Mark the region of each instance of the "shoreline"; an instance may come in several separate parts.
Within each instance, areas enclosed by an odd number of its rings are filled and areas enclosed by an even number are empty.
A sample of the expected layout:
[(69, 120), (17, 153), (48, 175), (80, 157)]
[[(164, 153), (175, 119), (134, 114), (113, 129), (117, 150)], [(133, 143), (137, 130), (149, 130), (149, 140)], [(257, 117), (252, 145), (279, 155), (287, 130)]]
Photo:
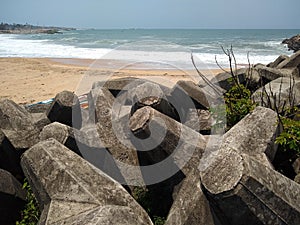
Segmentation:
[[(142, 69), (131, 67), (126, 67), (128, 62), (113, 60), (97, 60), (96, 65), (90, 66), (95, 60), (91, 59), (66, 58), (21, 58), (5, 57), (0, 59), (0, 67), (2, 68), (0, 72), (0, 99), (8, 98), (20, 104), (29, 104), (50, 99), (54, 97), (58, 93), (64, 90), (74, 91), (78, 94), (86, 94), (90, 89), (93, 82), (124, 77), (130, 77), (143, 78), (169, 86), (175, 85), (178, 80), (192, 80), (196, 82), (200, 80), (198, 75), (195, 70), (188, 70), (184, 71), (180, 70), (160, 69), (150, 68), (146, 69)], [(210, 70), (200, 70), (210, 79), (215, 75), (222, 71), (219, 69), (214, 69)], [(96, 72), (97, 76), (93, 76)]]

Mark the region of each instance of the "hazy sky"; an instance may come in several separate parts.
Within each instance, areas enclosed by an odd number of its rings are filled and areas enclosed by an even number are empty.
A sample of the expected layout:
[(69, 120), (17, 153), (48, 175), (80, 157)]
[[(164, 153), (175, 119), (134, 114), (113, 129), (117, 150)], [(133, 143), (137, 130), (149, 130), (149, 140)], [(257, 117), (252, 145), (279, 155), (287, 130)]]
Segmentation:
[(295, 28), (300, 29), (299, 11), (300, 7), (300, 0), (191, 0), (84, 0), (0, 0), (0, 22), (19, 23), (26, 23), (42, 25), (48, 25), (65, 26), (81, 28)]

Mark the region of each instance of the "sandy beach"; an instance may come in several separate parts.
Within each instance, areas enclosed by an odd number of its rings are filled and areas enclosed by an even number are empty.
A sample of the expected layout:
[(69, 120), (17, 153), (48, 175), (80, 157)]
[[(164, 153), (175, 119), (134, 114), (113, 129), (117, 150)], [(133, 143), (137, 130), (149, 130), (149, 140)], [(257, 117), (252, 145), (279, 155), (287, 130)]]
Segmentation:
[[(22, 104), (27, 104), (45, 100), (55, 97), (56, 94), (64, 90), (72, 91), (81, 94), (87, 93), (91, 89), (92, 82), (123, 77), (133, 77), (142, 78), (161, 83), (167, 86), (172, 86), (179, 80), (192, 80), (196, 82), (200, 80), (195, 70), (185, 71), (174, 70), (144, 69), (132, 68), (132, 66), (127, 66), (126, 62), (120, 62), (108, 60), (99, 60), (95, 61), (91, 59), (61, 59), (39, 58), (0, 58), (0, 99), (7, 98)], [(221, 71), (217, 69), (215, 70), (209, 70), (201, 71), (209, 78)]]

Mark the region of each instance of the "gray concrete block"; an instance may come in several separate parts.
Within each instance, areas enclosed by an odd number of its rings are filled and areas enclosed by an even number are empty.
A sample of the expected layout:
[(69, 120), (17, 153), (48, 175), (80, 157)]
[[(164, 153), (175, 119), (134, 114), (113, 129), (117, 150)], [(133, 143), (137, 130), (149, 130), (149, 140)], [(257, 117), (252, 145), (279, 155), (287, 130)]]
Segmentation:
[(127, 192), (121, 185), (101, 171), (65, 147), (54, 139), (50, 139), (39, 143), (24, 153), (21, 162), (24, 171), (37, 196), (39, 202), (43, 211), (39, 224), (136, 224), (153, 224), (147, 214)]

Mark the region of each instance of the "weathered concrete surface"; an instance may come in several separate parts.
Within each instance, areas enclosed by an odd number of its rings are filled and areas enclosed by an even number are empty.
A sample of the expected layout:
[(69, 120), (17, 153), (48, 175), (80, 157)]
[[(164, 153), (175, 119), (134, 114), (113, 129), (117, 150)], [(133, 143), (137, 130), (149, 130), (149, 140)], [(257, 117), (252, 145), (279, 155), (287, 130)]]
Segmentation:
[(58, 93), (55, 98), (51, 105), (47, 111), (46, 114), (51, 122), (59, 122), (75, 128), (80, 129), (82, 124), (81, 110), (79, 101), (77, 96), (73, 93), (69, 91), (65, 91)]
[(292, 165), (295, 173), (298, 174), (300, 173), (300, 158), (297, 158), (293, 163)]
[(88, 137), (83, 136), (79, 131), (64, 124), (62, 124), (58, 122), (54, 122), (44, 127), (39, 136), (41, 142), (48, 139), (53, 138), (77, 154), (81, 156), (83, 156), (82, 155), (78, 147), (78, 143), (88, 143), (87, 138)]
[(177, 117), (174, 109), (170, 104), (168, 101), (167, 97), (164, 92), (158, 84), (151, 82), (147, 81), (142, 84), (139, 85), (133, 89), (129, 90), (127, 95), (128, 101), (130, 101), (133, 105), (131, 114), (133, 114), (136, 110), (145, 106), (149, 106), (159, 111), (164, 114), (173, 118)]
[(39, 131), (34, 124), (30, 113), (28, 112), (22, 107), (10, 100), (2, 100), (0, 103), (0, 168), (8, 171), (21, 181), (22, 181), (24, 177), (23, 172), (20, 166), (20, 157), (23, 152), (38, 142), (38, 137)]
[(100, 81), (93, 83), (92, 88), (92, 89), (105, 88), (109, 90), (115, 97), (122, 91), (124, 91), (124, 92), (132, 89), (138, 85), (144, 83), (145, 81), (144, 79), (140, 79), (132, 77), (126, 77), (124, 78), (112, 79), (105, 81)]
[(198, 132), (207, 134), (210, 133), (210, 132), (215, 121), (214, 120), (209, 110), (195, 109), (190, 109), (187, 115), (186, 122), (185, 120), (184, 125)]
[(139, 162), (136, 150), (132, 145), (128, 145), (120, 139), (118, 134), (120, 131), (113, 128), (118, 126), (119, 121), (115, 120), (114, 122), (112, 119), (112, 113), (114, 106), (114, 98), (112, 94), (105, 88), (98, 88), (96, 89), (92, 89), (89, 95), (89, 108), (91, 117), (95, 114), (96, 128), (101, 145), (105, 146), (113, 156), (120, 170), (128, 185), (132, 185), (134, 184), (139, 185), (143, 183), (142, 176), (138, 168)]
[(104, 173), (90, 164), (55, 140), (51, 139), (41, 142), (24, 153), (22, 157), (21, 164), (26, 175), (36, 194), (43, 213), (39, 223), (42, 224), (120, 224), (152, 224), (147, 214), (119, 183), (109, 177)]
[(227, 132), (223, 135), (223, 141), (219, 149), (233, 149), (238, 152), (247, 154), (259, 160), (263, 160), (266, 165), (269, 164), (267, 159), (262, 155), (266, 154), (269, 160), (273, 160), (276, 153), (277, 147), (274, 143), (276, 138), (278, 134), (278, 118), (276, 112), (270, 109), (257, 106), (254, 111), (249, 114), (245, 117)]
[(275, 61), (268, 64), (267, 67), (276, 68), (279, 64), (285, 60), (289, 59), (289, 56), (284, 55), (280, 55)]
[(299, 68), (300, 64), (300, 52), (298, 52), (294, 54), (285, 60), (280, 63), (277, 67), (278, 68)]
[(52, 123), (52, 124), (45, 126), (39, 136), (41, 141), (44, 141), (48, 139), (53, 138), (62, 144), (66, 147), (85, 159), (93, 165), (100, 169), (107, 174), (116, 180), (123, 183), (125, 182), (113, 158), (104, 146), (102, 146), (99, 140), (98, 134), (96, 130), (94, 130), (95, 132), (91, 129), (83, 131), (80, 131), (74, 128), (69, 127), (66, 125), (56, 122)]
[(45, 113), (31, 113), (32, 121), (35, 126), (36, 126), (39, 131), (40, 131), (47, 125), (51, 123), (51, 121), (50, 121)]
[[(222, 88), (226, 90), (228, 90), (235, 85), (235, 83), (230, 72), (224, 72), (216, 75), (211, 81), (214, 84), (216, 84)], [(243, 69), (239, 69), (234, 73), (237, 75), (235, 75), (238, 79), (240, 84), (241, 83), (245, 83), (247, 76), (247, 69), (245, 68), (241, 68)]]
[(31, 113), (45, 113), (49, 108), (51, 104), (34, 104), (30, 105), (26, 105), (24, 106), (27, 111)]
[[(149, 80), (139, 78), (129, 77), (125, 77), (123, 78), (112, 79), (105, 81), (100, 81), (93, 83), (92, 88), (92, 89), (103, 88), (107, 88), (114, 96), (115, 97), (121, 93), (122, 94), (128, 91), (133, 89), (138, 86), (146, 82), (149, 82)], [(164, 92), (165, 93), (170, 90), (165, 86), (160, 84), (158, 84), (160, 87)]]
[(191, 81), (178, 81), (176, 85), (173, 88), (170, 94), (171, 98), (176, 99), (179, 101), (186, 98), (185, 96), (189, 96), (194, 102), (196, 105), (196, 107), (204, 108), (205, 109), (209, 109), (210, 105), (215, 99), (214, 93), (211, 92), (211, 90), (206, 90), (205, 88), (201, 88), (193, 82)]
[(206, 194), (214, 209), (218, 215), (223, 215), (219, 218), (222, 224), (245, 224), (245, 220), (248, 225), (269, 224), (284, 224), (295, 225), (300, 223), (300, 185), (296, 183), (272, 169), (262, 164), (253, 158), (230, 149), (221, 149), (216, 157), (213, 158), (209, 166), (206, 170), (201, 172), (201, 180)]
[[(300, 104), (300, 79), (280, 78), (277, 79), (269, 83), (263, 88), (258, 89), (254, 94), (253, 92), (252, 98), (254, 101), (260, 105), (272, 108), (274, 108), (275, 104), (278, 109), (281, 113), (284, 109), (284, 107), (289, 107), (293, 105), (296, 106)], [(276, 100), (275, 102), (274, 96), (276, 96)], [(292, 92), (293, 94), (290, 93)], [(270, 98), (267, 97), (269, 96)]]
[(299, 184), (300, 184), (300, 174), (296, 175), (296, 177), (294, 179), (295, 182)]
[(0, 168), (1, 168), (9, 172), (18, 179), (18, 180), (23, 181), (23, 173), (22, 169), (20, 165), (20, 157), (23, 152), (24, 151), (17, 151), (4, 134), (0, 129)]
[(0, 101), (0, 128), (4, 134), (11, 143), (16, 149), (26, 149), (37, 143), (38, 139), (38, 133), (39, 133), (38, 129), (34, 125), (30, 113), (23, 108), (12, 101), (7, 99)]
[(134, 144), (143, 150), (145, 150), (139, 154), (146, 154), (151, 163), (157, 163), (163, 160), (167, 157), (171, 155), (174, 162), (185, 174), (188, 174), (190, 170), (197, 169), (198, 164), (206, 145), (206, 140), (202, 135), (184, 125), (161, 113), (150, 107), (144, 107), (136, 111), (136, 112), (130, 119), (129, 127), (135, 136), (141, 139), (132, 139)]
[(90, 118), (94, 123), (100, 122), (101, 123), (106, 123), (106, 122), (111, 120), (111, 113), (113, 104), (115, 99), (114, 97), (107, 88), (101, 87), (103, 88), (95, 88), (90, 91), (88, 95), (89, 110)]
[(213, 215), (208, 201), (202, 191), (200, 185), (200, 175), (196, 173), (194, 174), (192, 173), (187, 176), (182, 183), (180, 189), (170, 210), (166, 221), (165, 225), (192, 225), (201, 224), (212, 225), (221, 224), (217, 220)]
[(299, 70), (296, 68), (272, 68), (259, 64), (254, 67), (255, 71), (257, 71), (260, 76), (265, 78), (271, 81), (278, 79), (276, 78), (285, 77), (299, 77)]
[(22, 185), (8, 172), (4, 170), (0, 169), (0, 216), (0, 224), (15, 224), (16, 221), (20, 219), (20, 213), (25, 204), (26, 198), (26, 193), (27, 192), (22, 189)]

